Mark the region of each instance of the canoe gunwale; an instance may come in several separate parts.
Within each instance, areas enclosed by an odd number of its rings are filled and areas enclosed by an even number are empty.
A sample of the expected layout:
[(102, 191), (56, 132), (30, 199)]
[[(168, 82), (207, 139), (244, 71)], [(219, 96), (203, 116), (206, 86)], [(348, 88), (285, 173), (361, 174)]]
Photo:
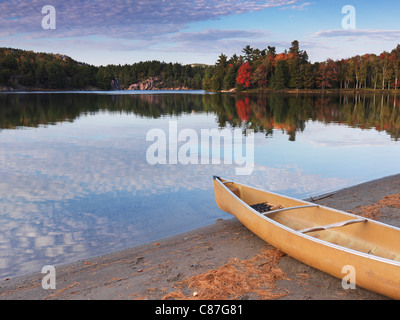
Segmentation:
[[(265, 220), (265, 222), (275, 225), (275, 226), (302, 238), (330, 247), (334, 249), (338, 250), (359, 256), (365, 258), (389, 264), (396, 266), (400, 266), (400, 262), (370, 254), (364, 253), (360, 251), (342, 246), (334, 244), (330, 242), (316, 238), (288, 227), (268, 217), (268, 214), (260, 213), (249, 205), (236, 195), (221, 181), (219, 177), (214, 177), (223, 189), (236, 199), (245, 207), (251, 212), (256, 215)], [(271, 194), (280, 197), (304, 203), (306, 205), (312, 205), (313, 203), (303, 200), (293, 198), (288, 196), (284, 196), (276, 193), (249, 186), (231, 181), (228, 181), (247, 188)], [(361, 218), (359, 216), (346, 212), (332, 208), (321, 205), (318, 205), (318, 207), (337, 212), (343, 214), (352, 218)], [(400, 228), (399, 228), (373, 220), (366, 218), (365, 219), (368, 223), (378, 224), (393, 229), (400, 232)]]

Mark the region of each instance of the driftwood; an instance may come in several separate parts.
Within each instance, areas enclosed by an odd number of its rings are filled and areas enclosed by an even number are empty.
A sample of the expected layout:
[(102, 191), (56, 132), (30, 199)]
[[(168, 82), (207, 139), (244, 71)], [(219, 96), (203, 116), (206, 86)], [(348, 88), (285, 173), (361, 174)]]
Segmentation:
[(332, 193), (319, 196), (313, 197), (311, 196), (309, 197), (311, 202), (319, 201), (320, 200), (333, 196), (336, 192)]

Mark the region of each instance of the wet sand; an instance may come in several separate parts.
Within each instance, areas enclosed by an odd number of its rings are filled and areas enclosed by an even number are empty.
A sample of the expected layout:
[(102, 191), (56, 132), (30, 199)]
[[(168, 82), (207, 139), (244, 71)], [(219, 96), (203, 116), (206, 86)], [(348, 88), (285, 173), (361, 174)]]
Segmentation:
[[(210, 279), (217, 280), (217, 275), (227, 275), (236, 281), (246, 280), (232, 277), (250, 272), (248, 278), (260, 279), (259, 283), (266, 280), (261, 276), (271, 272), (271, 282), (266, 285), (261, 283), (251, 288), (252, 283), (246, 287), (240, 284), (235, 286), (242, 290), (231, 294), (231, 298), (256, 300), (265, 299), (298, 300), (387, 300), (388, 298), (360, 288), (344, 290), (340, 280), (310, 267), (282, 253), (277, 259), (268, 257), (269, 253), (278, 251), (254, 235), (233, 218), (219, 221), (212, 225), (165, 239), (110, 254), (56, 267), (56, 289), (42, 289), (42, 281), (44, 274), (38, 273), (16, 278), (0, 280), (0, 300), (7, 300), (145, 300), (176, 299), (207, 299), (205, 288), (193, 286), (198, 284)], [(372, 216), (379, 221), (400, 227), (400, 207), (396, 196), (389, 202), (380, 201), (386, 196), (400, 194), (400, 175), (395, 175), (341, 190), (314, 202), (345, 211)], [(229, 293), (226, 289), (222, 295), (213, 298), (229, 299)], [(219, 278), (221, 286), (226, 285), (226, 281)]]

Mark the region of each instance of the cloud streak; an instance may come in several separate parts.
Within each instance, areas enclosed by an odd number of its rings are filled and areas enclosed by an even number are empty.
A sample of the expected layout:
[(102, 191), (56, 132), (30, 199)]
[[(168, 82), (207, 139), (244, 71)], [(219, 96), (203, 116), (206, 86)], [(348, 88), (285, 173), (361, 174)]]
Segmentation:
[(316, 32), (312, 37), (324, 37), (331, 38), (338, 37), (357, 38), (366, 37), (370, 39), (373, 39), (390, 40), (388, 41), (397, 40), (400, 38), (400, 30), (385, 30), (363, 29), (333, 29), (329, 30), (325, 30)]
[(199, 21), (214, 20), (222, 17), (290, 5), (294, 5), (301, 0), (271, 0), (267, 1), (253, 0), (228, 0), (223, 2), (208, 0), (178, 0), (172, 1), (160, 0), (99, 1), (80, 0), (64, 1), (56, 0), (51, 3), (56, 9), (57, 29), (50, 32), (41, 28), (41, 21), (44, 16), (41, 12), (43, 1), (37, 0), (26, 2), (13, 0), (0, 3), (0, 36), (9, 36), (25, 32), (30, 38), (51, 37), (72, 37), (88, 35), (94, 35), (108, 37), (143, 39), (160, 34), (177, 32), (185, 28), (188, 24)]
[(295, 10), (300, 11), (307, 10), (305, 9), (314, 3), (311, 2), (306, 2), (299, 5), (293, 5), (280, 8), (280, 10)]

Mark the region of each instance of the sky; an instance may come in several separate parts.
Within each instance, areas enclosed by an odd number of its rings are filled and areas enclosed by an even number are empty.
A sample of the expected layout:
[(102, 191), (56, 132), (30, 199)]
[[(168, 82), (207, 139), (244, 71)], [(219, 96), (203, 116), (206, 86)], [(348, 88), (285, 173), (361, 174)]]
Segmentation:
[[(400, 41), (400, 2), (396, 0), (377, 1), (365, 0), (236, 0), (219, 1), (211, 0), (121, 0), (108, 1), (80, 0), (61, 1), (57, 0), (34, 0), (30, 1), (10, 0), (0, 0), (0, 47), (9, 47), (42, 52), (65, 54), (76, 60), (98, 66), (110, 64), (131, 64), (141, 61), (156, 60), (168, 62), (187, 64), (197, 63), (214, 64), (221, 53), (230, 56), (241, 53), (246, 44), (259, 49), (275, 46), (278, 53), (288, 49), (293, 40), (299, 40), (301, 50), (306, 50), (312, 62), (346, 58), (359, 54), (372, 53), (376, 54), (394, 49)], [(354, 15), (348, 11), (342, 12), (343, 8), (349, 5), (354, 7)], [(55, 10), (53, 16), (51, 11), (41, 9), (47, 5), (52, 6)], [(47, 27), (55, 21), (52, 28)]]

